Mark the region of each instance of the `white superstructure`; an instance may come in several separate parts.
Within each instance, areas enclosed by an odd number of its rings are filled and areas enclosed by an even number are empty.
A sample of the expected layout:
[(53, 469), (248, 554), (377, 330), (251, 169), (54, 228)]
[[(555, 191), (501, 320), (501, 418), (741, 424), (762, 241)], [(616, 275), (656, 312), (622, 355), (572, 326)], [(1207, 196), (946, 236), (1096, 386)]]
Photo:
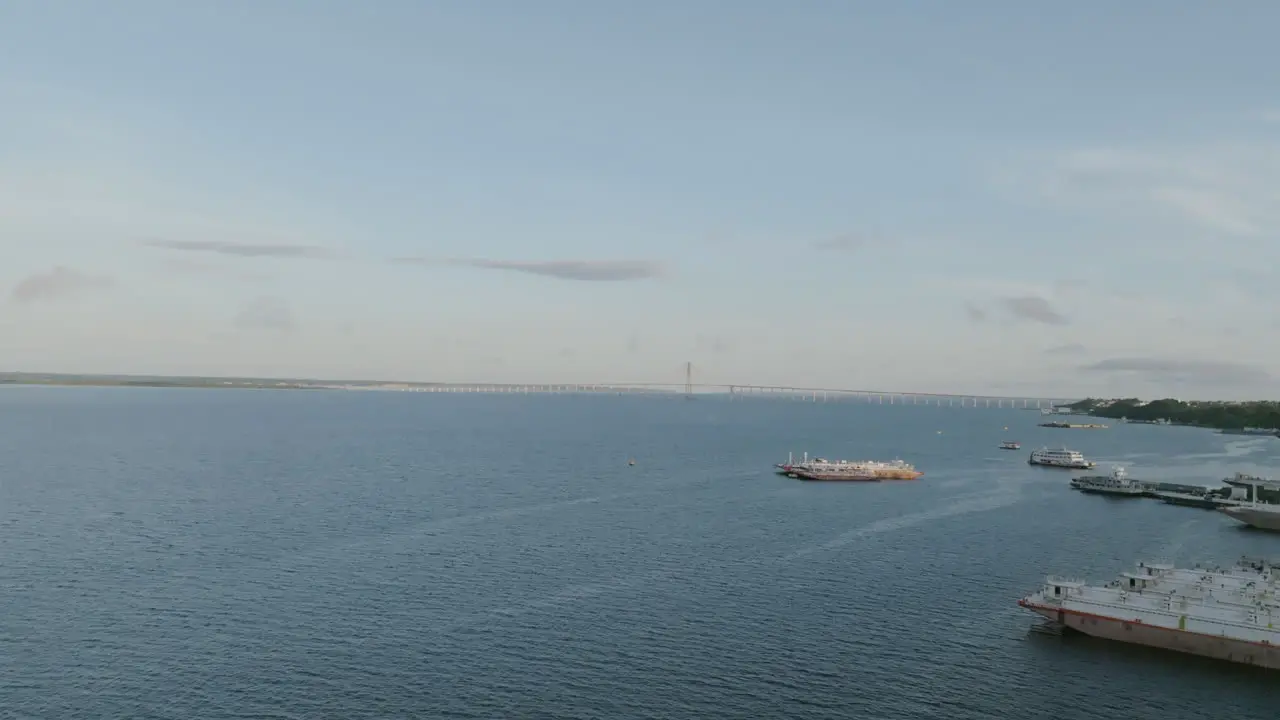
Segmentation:
[(1055, 449), (1042, 448), (1031, 452), (1029, 460), (1029, 464), (1078, 469), (1090, 469), (1094, 467), (1095, 463), (1086, 459), (1079, 451), (1071, 450), (1065, 448)]
[(1139, 483), (1129, 478), (1123, 466), (1116, 466), (1110, 476), (1086, 476), (1074, 478), (1070, 481), (1070, 486), (1075, 489), (1087, 492), (1127, 496), (1142, 496), (1146, 489)]
[(1268, 562), (1244, 559), (1233, 567), (1180, 569), (1168, 564), (1143, 563), (1107, 585), (1091, 585), (1080, 580), (1050, 576), (1040, 590), (1020, 600), (1018, 604), (1068, 628), (1096, 636), (1273, 668), (1280, 669), (1280, 571)]

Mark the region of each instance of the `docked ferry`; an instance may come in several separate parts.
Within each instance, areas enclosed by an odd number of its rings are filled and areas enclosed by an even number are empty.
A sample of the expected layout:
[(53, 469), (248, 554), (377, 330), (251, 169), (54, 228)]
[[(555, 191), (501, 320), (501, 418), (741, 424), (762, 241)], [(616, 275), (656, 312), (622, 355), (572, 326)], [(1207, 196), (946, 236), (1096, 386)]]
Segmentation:
[(1079, 451), (1071, 450), (1065, 448), (1055, 449), (1042, 448), (1031, 452), (1029, 459), (1029, 464), (1080, 470), (1095, 468), (1095, 463), (1085, 458)]
[(1145, 489), (1141, 484), (1130, 479), (1122, 466), (1116, 466), (1110, 476), (1085, 476), (1074, 478), (1069, 482), (1071, 487), (1086, 493), (1093, 493), (1129, 497), (1140, 497), (1145, 493)]

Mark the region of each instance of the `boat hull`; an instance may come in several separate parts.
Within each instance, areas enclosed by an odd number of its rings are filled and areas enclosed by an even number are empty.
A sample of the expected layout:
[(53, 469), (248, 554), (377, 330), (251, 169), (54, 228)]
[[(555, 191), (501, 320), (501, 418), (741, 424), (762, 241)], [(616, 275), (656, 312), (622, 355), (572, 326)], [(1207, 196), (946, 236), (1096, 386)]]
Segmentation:
[(886, 480), (915, 480), (923, 476), (924, 472), (915, 469), (908, 465), (892, 463), (875, 463), (865, 464), (837, 463), (834, 470), (828, 467), (816, 468), (808, 464), (789, 464), (781, 463), (775, 465), (775, 473), (792, 478), (819, 481), (838, 481), (871, 482)]
[(779, 473), (792, 478), (813, 481), (846, 482), (876, 482), (888, 480), (915, 480), (922, 476), (924, 472), (897, 470), (878, 470), (862, 472), (840, 472), (832, 473), (816, 472), (793, 468)]
[(1027, 464), (1031, 465), (1051, 468), (1071, 470), (1087, 470), (1095, 468), (1095, 464), (1091, 462), (1080, 464), (1064, 464), (1034, 460), (1029, 460)]
[(793, 472), (790, 477), (807, 481), (826, 482), (877, 482), (881, 479), (873, 475), (854, 475), (813, 473)]
[(1275, 532), (1280, 532), (1280, 513), (1257, 510), (1249, 507), (1238, 506), (1229, 508), (1218, 508), (1219, 511), (1240, 522), (1255, 528)]
[(1067, 628), (1089, 636), (1266, 668), (1280, 670), (1280, 646), (1271, 645), (1150, 625), (1035, 604), (1024, 599), (1019, 601), (1019, 605)]
[(1083, 493), (1105, 495), (1115, 497), (1144, 497), (1144, 492), (1140, 490), (1136, 491), (1123, 491), (1103, 489), (1081, 486), (1077, 486), (1074, 488)]

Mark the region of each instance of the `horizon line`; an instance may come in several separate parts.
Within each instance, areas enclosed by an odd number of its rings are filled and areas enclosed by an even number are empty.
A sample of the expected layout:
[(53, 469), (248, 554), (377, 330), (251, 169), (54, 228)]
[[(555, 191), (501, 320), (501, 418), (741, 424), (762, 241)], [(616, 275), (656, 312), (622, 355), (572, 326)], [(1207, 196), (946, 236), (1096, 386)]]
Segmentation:
[[(83, 373), (25, 371), (0, 371), (0, 377), (110, 379), (151, 380), (294, 382), (292, 383), (371, 385), (482, 387), (587, 387), (672, 388), (672, 392), (682, 394), (687, 384), (682, 382), (635, 382), (631, 381), (585, 382), (416, 381), (402, 380), (344, 379), (294, 376), (201, 375), (124, 373)], [(804, 393), (831, 393), (855, 395), (943, 398), (969, 398), (999, 400), (1032, 400), (1068, 403), (1091, 398), (1053, 395), (1002, 395), (974, 393), (916, 392), (910, 391), (796, 386), (769, 384), (734, 383), (703, 383), (691, 383), (693, 388), (724, 388), (729, 395), (735, 389)]]

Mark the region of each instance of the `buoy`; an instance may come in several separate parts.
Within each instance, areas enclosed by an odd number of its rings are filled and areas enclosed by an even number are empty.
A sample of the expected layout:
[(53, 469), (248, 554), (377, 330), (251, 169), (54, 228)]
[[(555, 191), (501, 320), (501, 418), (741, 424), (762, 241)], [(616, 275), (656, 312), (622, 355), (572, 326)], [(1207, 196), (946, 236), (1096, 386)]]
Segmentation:
[(628, 463), (630, 467), (635, 465), (635, 461), (634, 459), (630, 459)]

